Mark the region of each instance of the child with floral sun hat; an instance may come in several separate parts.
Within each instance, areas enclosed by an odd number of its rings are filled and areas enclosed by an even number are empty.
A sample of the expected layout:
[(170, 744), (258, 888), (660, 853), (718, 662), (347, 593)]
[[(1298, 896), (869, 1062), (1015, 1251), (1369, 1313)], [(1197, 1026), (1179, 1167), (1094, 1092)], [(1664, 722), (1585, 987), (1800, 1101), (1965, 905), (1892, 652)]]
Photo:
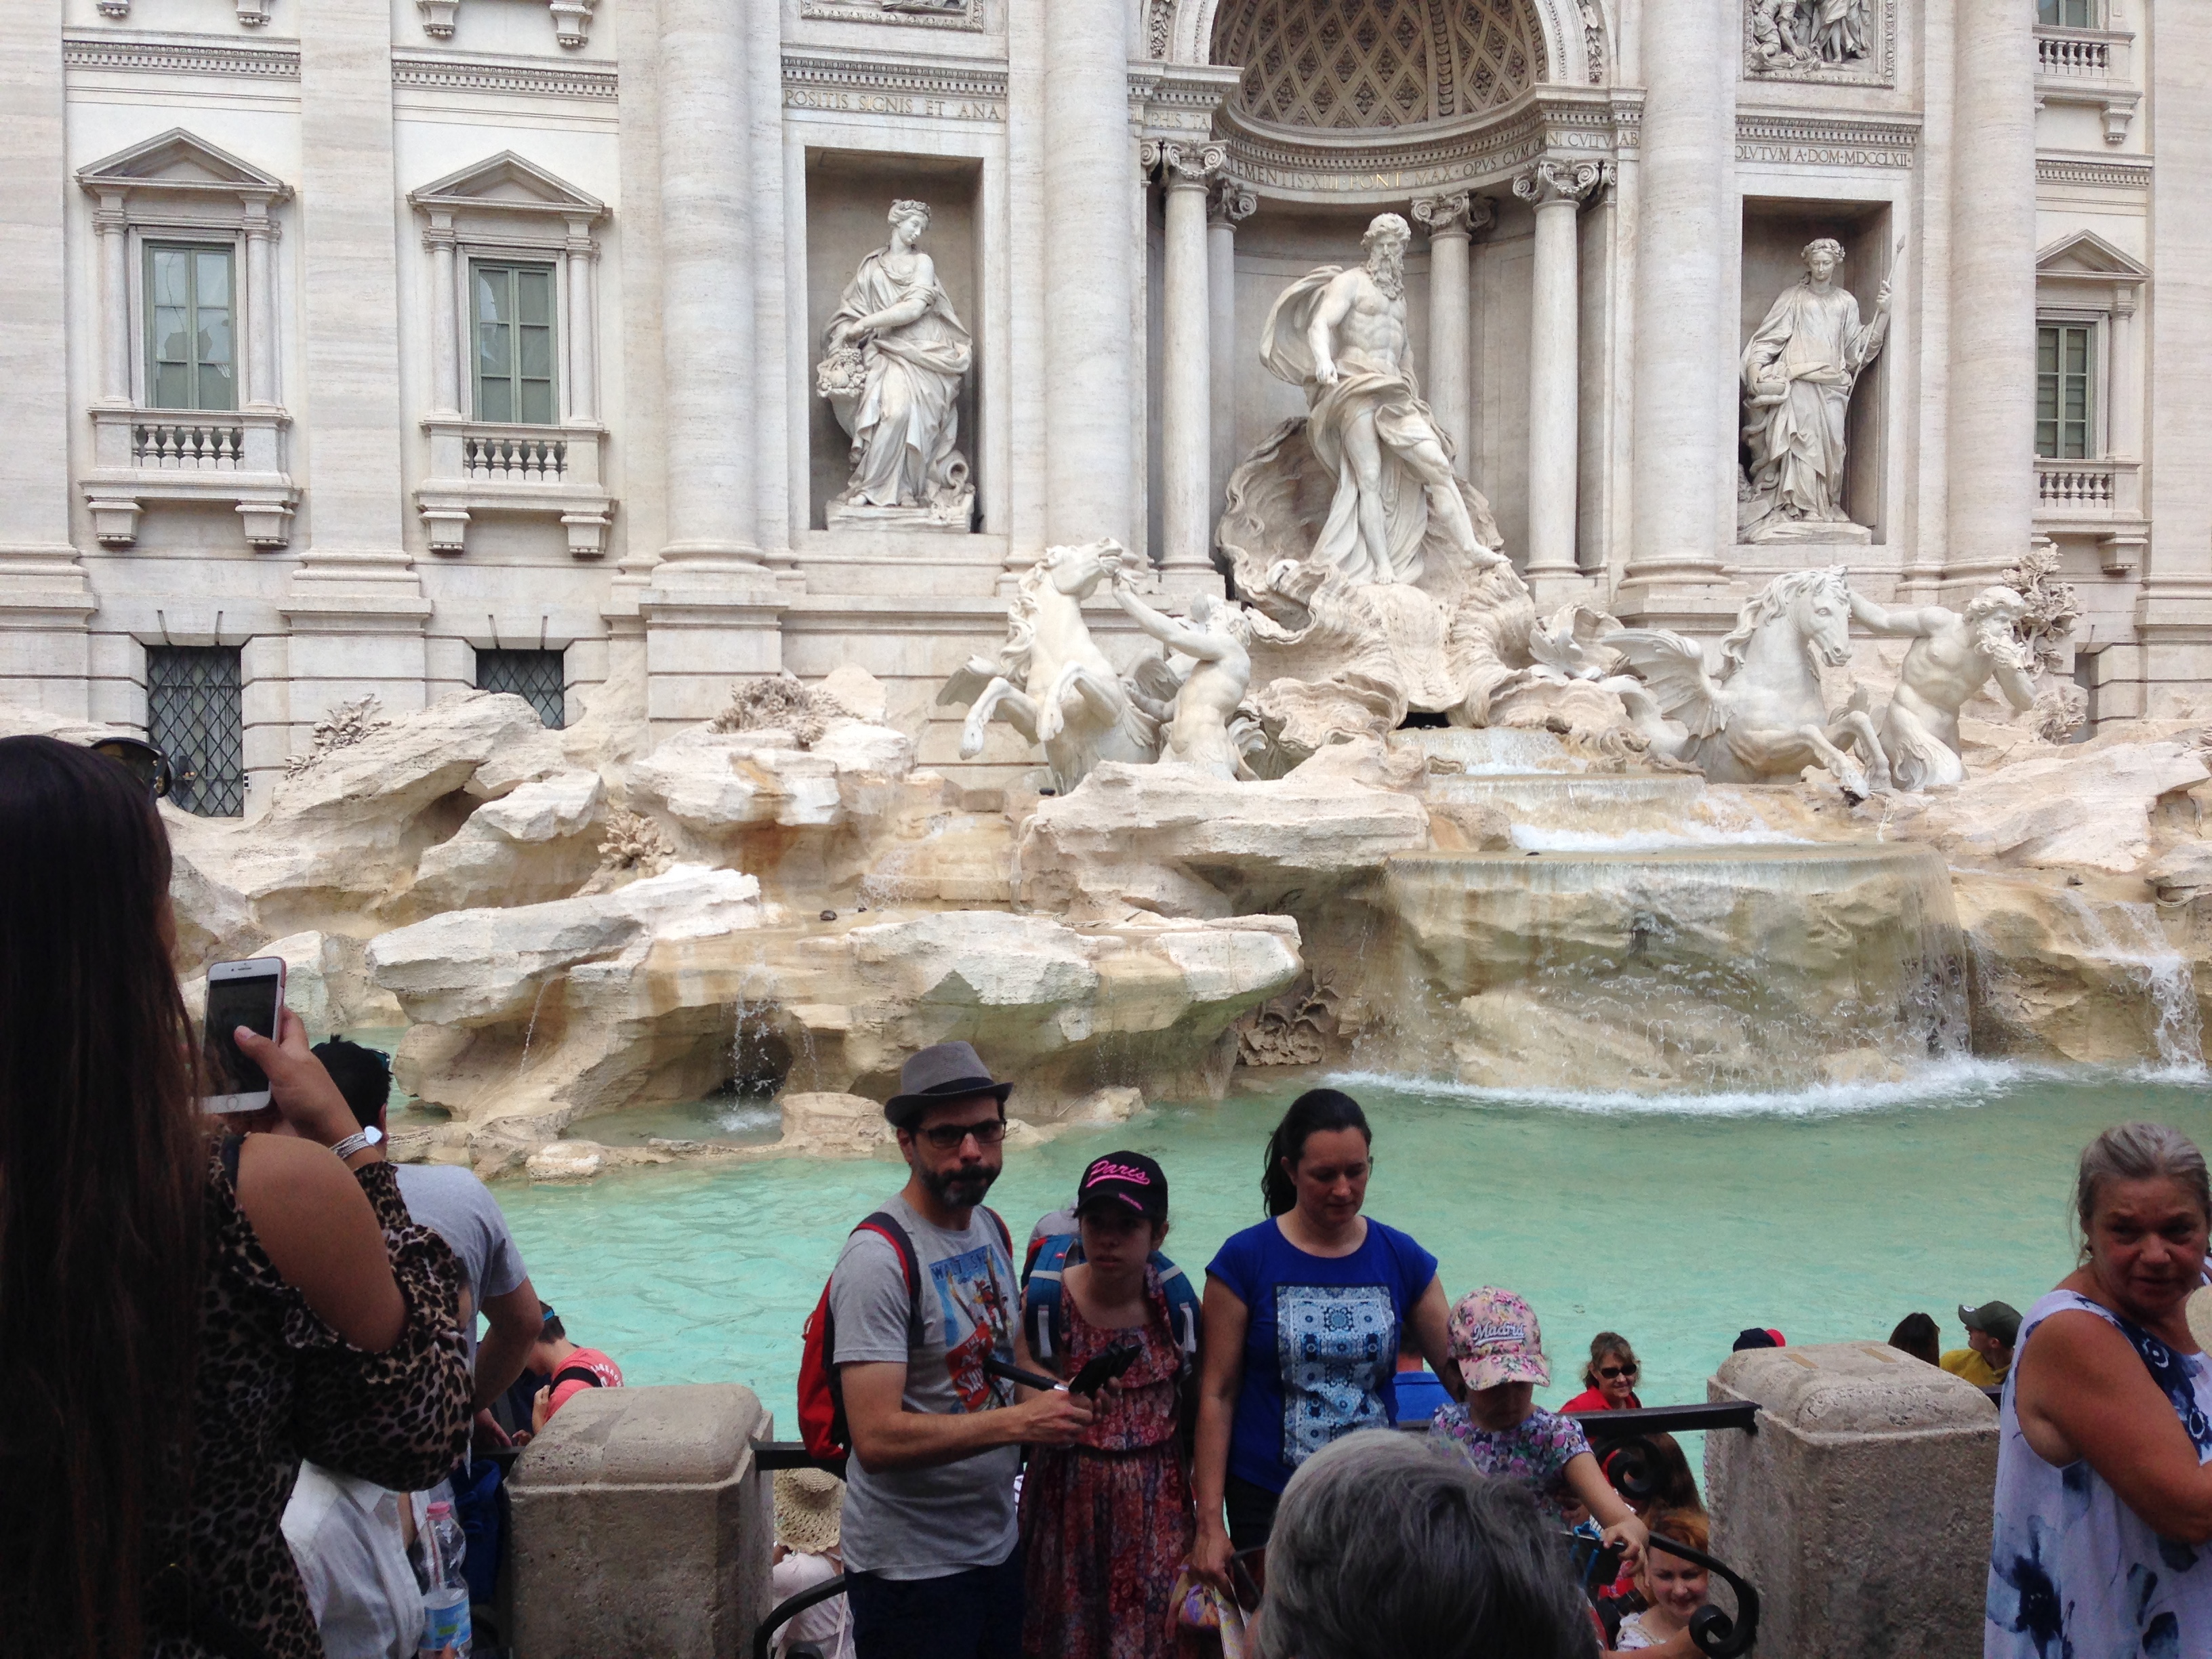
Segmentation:
[(1506, 1290), (1485, 1286), (1461, 1298), (1452, 1310), (1449, 1324), (1450, 1352), (1467, 1384), (1467, 1401), (1439, 1407), (1431, 1420), (1431, 1435), (1452, 1445), (1481, 1474), (1522, 1482), (1541, 1501), (1561, 1510), (1579, 1501), (1597, 1522), (1608, 1544), (1623, 1544), (1631, 1566), (1639, 1558), (1648, 1530), (1601, 1473), (1583, 1430), (1574, 1420), (1534, 1405), (1534, 1389), (1551, 1382), (1536, 1316), (1525, 1299)]

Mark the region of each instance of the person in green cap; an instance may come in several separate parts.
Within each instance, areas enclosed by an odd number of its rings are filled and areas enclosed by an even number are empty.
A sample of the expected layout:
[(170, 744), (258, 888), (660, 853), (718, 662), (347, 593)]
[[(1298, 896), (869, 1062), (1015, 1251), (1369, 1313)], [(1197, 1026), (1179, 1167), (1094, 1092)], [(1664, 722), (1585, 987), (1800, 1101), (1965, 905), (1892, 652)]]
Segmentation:
[(1957, 1312), (1967, 1332), (1969, 1347), (1945, 1352), (1941, 1359), (1942, 1368), (1980, 1388), (2002, 1386), (2012, 1364), (2021, 1316), (2008, 1304), (1993, 1300), (1972, 1310), (1961, 1304)]

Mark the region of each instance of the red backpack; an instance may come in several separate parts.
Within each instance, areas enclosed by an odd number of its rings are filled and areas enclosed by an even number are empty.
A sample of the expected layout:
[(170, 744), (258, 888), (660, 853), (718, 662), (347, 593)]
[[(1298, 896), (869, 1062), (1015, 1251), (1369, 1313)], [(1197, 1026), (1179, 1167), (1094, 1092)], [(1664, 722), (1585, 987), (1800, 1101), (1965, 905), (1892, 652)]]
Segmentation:
[[(836, 1348), (831, 1300), (834, 1272), (803, 1328), (803, 1351), (798, 1381), (798, 1413), (800, 1436), (809, 1455), (818, 1460), (842, 1460), (849, 1455), (851, 1439), (835, 1356)], [(908, 1292), (908, 1346), (918, 1346), (922, 1329), (920, 1267), (909, 1237), (901, 1223), (886, 1212), (870, 1213), (854, 1231), (873, 1231), (890, 1244), (901, 1264)], [(982, 1208), (997, 1227), (1011, 1258), (1011, 1237), (1003, 1220), (986, 1206)]]

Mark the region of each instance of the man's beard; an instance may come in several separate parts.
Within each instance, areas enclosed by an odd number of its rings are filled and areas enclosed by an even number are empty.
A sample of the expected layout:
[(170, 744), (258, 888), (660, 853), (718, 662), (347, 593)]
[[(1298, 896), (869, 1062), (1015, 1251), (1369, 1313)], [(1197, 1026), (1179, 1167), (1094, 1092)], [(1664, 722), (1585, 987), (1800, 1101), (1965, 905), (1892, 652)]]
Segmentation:
[(1402, 296), (1404, 289), (1404, 246), (1394, 241), (1382, 240), (1374, 245), (1368, 264), (1368, 272), (1387, 298), (1395, 300)]
[(1000, 1171), (988, 1168), (939, 1171), (918, 1170), (922, 1183), (942, 1205), (953, 1209), (971, 1208), (981, 1203)]

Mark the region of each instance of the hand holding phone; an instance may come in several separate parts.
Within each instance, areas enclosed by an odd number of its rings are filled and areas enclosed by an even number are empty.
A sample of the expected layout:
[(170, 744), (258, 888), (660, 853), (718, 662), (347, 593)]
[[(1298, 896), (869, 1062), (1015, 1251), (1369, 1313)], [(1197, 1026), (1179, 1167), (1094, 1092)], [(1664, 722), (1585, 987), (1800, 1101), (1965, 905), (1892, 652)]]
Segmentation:
[(1108, 1384), (1119, 1379), (1133, 1364), (1142, 1350), (1134, 1343), (1115, 1347), (1087, 1362), (1067, 1386), (1071, 1393), (1096, 1398)]
[[(238, 1041), (240, 1048), (267, 1074), (274, 1104), (283, 1118), (279, 1131), (331, 1146), (355, 1133), (360, 1125), (343, 1095), (308, 1044), (306, 1029), (297, 1015), (288, 1008), (279, 1011), (276, 1037), (272, 1041), (250, 1030)], [(382, 1156), (371, 1148), (356, 1157)]]
[(250, 1114), (270, 1104), (270, 1081), (260, 1065), (239, 1048), (234, 1033), (241, 1027), (264, 1039), (275, 1039), (283, 999), (285, 965), (282, 958), (270, 957), (212, 963), (208, 973), (203, 1048), (205, 1089), (203, 1103), (208, 1112)]

